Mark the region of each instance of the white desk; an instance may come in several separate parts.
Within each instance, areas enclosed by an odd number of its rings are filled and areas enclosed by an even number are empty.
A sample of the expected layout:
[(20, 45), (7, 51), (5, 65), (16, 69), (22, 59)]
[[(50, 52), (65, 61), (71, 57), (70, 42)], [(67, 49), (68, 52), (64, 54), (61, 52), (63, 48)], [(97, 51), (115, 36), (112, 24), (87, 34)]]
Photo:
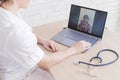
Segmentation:
[[(79, 54), (71, 57), (56, 65), (50, 68), (50, 71), (55, 79), (56, 80), (116, 80), (120, 79), (120, 60), (119, 60), (115, 63), (108, 66), (101, 67), (97, 68), (97, 70), (93, 71), (97, 74), (99, 74), (99, 77), (96, 78), (90, 77), (89, 76), (84, 74), (80, 72), (80, 69), (86, 69), (87, 67), (86, 65), (82, 65), (76, 66), (73, 64), (73, 61), (78, 60), (84, 61), (88, 62), (90, 58), (96, 55), (98, 51), (103, 49), (106, 48), (112, 49), (118, 51), (116, 52), (120, 53), (120, 38), (117, 36), (113, 34), (107, 29), (105, 29), (104, 34), (102, 41), (99, 42), (88, 51), (84, 54)], [(48, 24), (40, 26), (34, 28), (34, 32), (37, 33), (35, 34), (42, 37), (48, 39), (52, 38), (52, 37), (62, 30), (62, 28), (66, 26), (67, 21), (59, 21), (59, 22)], [(108, 61), (114, 58), (114, 55), (107, 53), (106, 54), (102, 54), (102, 57), (106, 59), (105, 60), (104, 62)], [(63, 50), (67, 48), (67, 47), (64, 46), (59, 44), (60, 50)], [(45, 52), (46, 53), (51, 53), (49, 52), (48, 52), (42, 48)]]

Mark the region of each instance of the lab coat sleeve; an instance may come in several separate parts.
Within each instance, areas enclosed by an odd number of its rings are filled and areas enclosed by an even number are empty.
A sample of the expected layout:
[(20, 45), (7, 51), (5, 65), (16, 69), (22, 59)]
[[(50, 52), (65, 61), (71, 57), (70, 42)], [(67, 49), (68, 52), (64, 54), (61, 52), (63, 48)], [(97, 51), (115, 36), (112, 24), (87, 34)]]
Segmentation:
[(11, 56), (13, 60), (14, 58), (14, 61), (20, 65), (21, 65), (25, 68), (29, 68), (27, 67), (31, 68), (35, 66), (39, 61), (40, 63), (40, 61), (43, 57), (44, 56), (44, 52), (41, 50), (37, 44), (37, 41), (36, 36), (31, 32), (33, 31), (25, 30), (17, 30), (17, 31), (15, 30), (14, 32), (14, 30), (10, 33), (9, 34), (8, 39), (6, 45), (7, 43), (6, 51), (10, 51), (5, 53), (10, 53), (10, 58)]

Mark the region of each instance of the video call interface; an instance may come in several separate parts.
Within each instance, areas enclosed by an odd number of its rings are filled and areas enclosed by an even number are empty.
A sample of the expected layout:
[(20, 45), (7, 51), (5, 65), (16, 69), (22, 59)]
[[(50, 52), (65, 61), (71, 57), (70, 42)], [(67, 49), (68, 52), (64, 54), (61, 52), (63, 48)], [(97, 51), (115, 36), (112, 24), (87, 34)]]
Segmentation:
[(97, 10), (86, 8), (78, 6), (72, 5), (71, 10), (69, 22), (68, 27), (75, 30), (86, 33), (96, 36), (101, 38), (102, 36), (105, 24), (107, 15), (107, 12), (105, 12)]

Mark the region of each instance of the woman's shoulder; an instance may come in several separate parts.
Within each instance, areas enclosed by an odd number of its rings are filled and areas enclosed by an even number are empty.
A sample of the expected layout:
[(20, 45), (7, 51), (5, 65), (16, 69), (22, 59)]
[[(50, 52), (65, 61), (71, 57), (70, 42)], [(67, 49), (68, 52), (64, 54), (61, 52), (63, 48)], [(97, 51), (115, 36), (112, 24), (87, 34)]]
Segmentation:
[(0, 27), (3, 27), (8, 26), (9, 22), (9, 18), (8, 14), (4, 11), (4, 9), (0, 7)]

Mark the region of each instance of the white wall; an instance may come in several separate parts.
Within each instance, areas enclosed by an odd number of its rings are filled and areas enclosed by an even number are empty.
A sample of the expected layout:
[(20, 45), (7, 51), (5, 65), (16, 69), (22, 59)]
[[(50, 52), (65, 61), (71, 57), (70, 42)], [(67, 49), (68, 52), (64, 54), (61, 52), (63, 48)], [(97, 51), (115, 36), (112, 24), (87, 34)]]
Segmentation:
[(24, 11), (23, 9), (22, 13), (25, 19), (28, 23), (29, 24), (32, 26), (40, 25), (49, 23), (61, 20), (68, 19), (69, 15), (69, 12), (71, 3), (76, 4), (83, 6), (89, 7), (102, 10), (108, 11), (108, 16), (106, 24), (106, 27), (109, 27), (111, 30), (120, 32), (120, 1), (118, 0), (31, 0), (31, 2), (29, 8)]
[(68, 10), (67, 6), (67, 2), (64, 0), (31, 0), (31, 3), (28, 9), (25, 11), (23, 13), (25, 19), (29, 24), (33, 26), (38, 25), (46, 24), (52, 22), (60, 20), (66, 19), (66, 12), (69, 12), (65, 10)]

